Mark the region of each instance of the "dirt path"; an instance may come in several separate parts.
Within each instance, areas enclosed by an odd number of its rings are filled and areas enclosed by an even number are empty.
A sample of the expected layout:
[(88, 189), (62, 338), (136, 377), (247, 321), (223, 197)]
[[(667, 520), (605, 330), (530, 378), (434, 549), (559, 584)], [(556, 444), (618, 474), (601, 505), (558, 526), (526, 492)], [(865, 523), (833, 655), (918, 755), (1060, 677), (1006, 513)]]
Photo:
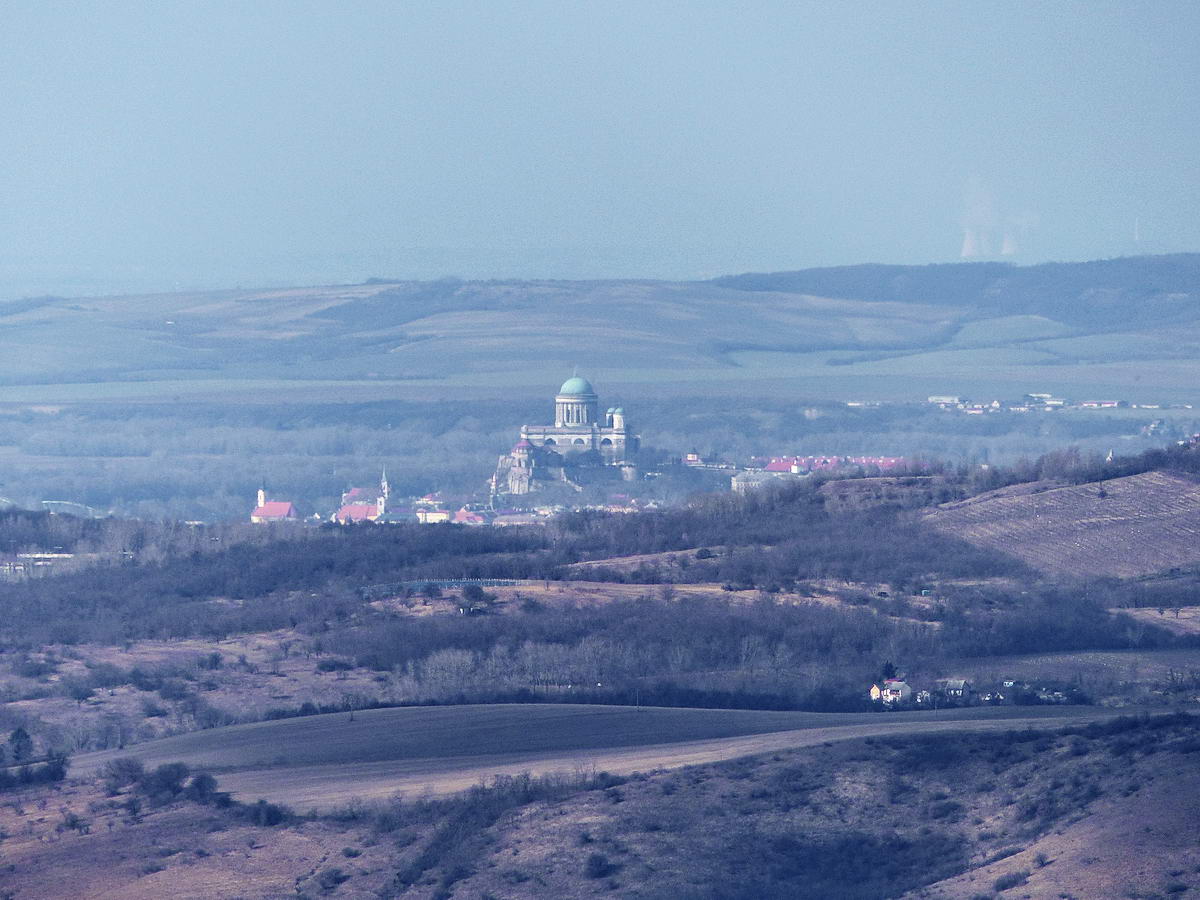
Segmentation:
[[(512, 754), (475, 757), (413, 759), (345, 765), (324, 765), (225, 773), (220, 777), (221, 788), (232, 791), (239, 800), (265, 799), (288, 804), (301, 811), (324, 810), (355, 798), (382, 799), (399, 793), (409, 797), (449, 794), (465, 790), (498, 775), (570, 773), (596, 770), (621, 775), (700, 764), (854, 738), (895, 734), (992, 731), (1027, 728), (1052, 728), (1082, 721), (1080, 715), (975, 721), (888, 721), (872, 724), (802, 729), (729, 738), (616, 749), (549, 754)], [(1097, 709), (1094, 718), (1104, 718), (1106, 713)]]

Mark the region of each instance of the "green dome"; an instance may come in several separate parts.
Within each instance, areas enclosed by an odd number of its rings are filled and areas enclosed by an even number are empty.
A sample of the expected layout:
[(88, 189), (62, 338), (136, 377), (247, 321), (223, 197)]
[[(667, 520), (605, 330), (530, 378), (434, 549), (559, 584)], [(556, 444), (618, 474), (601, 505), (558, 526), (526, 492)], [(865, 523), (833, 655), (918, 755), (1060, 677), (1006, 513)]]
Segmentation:
[(573, 376), (563, 383), (558, 394), (567, 395), (588, 395), (595, 394), (592, 385), (585, 379), (579, 376)]

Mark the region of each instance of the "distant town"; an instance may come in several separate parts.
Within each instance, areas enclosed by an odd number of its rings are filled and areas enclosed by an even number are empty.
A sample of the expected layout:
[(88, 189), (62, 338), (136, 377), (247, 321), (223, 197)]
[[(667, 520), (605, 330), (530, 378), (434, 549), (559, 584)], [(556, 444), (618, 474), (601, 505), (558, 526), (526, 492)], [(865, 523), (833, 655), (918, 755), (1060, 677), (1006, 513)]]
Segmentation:
[[(925, 475), (930, 462), (900, 455), (819, 453), (755, 455), (738, 459), (704, 455), (694, 449), (647, 464), (637, 431), (623, 407), (607, 407), (602, 413), (597, 393), (589, 381), (576, 373), (562, 384), (554, 398), (552, 424), (521, 424), (511, 450), (499, 457), (495, 470), (480, 491), (458, 493), (437, 491), (421, 495), (396, 496), (382, 470), (378, 483), (345, 488), (336, 507), (315, 510), (301, 498), (274, 495), (264, 482), (247, 512), (251, 524), (291, 523), (338, 525), (418, 523), (500, 527), (544, 524), (564, 512), (590, 510), (612, 513), (631, 513), (660, 506), (663, 501), (647, 495), (646, 484), (691, 472), (705, 475), (704, 489), (745, 493), (771, 483), (820, 475), (846, 477)], [(922, 407), (962, 416), (1054, 414), (1069, 410), (1097, 411), (1193, 409), (1192, 404), (1141, 402), (1107, 398), (1075, 400), (1049, 392), (1032, 392), (1015, 399), (978, 400), (950, 393), (930, 395), (923, 401), (846, 400), (845, 408)], [(15, 553), (16, 548), (0, 548), (0, 576), (19, 577), (56, 566), (71, 554)], [(42, 500), (44, 511), (87, 518), (105, 517), (106, 512), (67, 500)], [(1164, 419), (1155, 418), (1138, 426), (1142, 436), (1151, 437), (1164, 427)]]

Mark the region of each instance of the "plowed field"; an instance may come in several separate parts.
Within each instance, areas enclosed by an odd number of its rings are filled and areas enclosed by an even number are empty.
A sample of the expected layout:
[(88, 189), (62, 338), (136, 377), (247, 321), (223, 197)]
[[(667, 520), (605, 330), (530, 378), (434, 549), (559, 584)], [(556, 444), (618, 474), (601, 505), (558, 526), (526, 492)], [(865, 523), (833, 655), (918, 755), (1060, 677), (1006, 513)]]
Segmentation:
[(926, 521), (945, 533), (1016, 556), (1034, 568), (1048, 573), (1080, 577), (1097, 576), (1136, 577), (1200, 561), (1200, 484), (1183, 476), (1158, 471), (1093, 483), (1060, 487), (1004, 489), (942, 506), (926, 514)]

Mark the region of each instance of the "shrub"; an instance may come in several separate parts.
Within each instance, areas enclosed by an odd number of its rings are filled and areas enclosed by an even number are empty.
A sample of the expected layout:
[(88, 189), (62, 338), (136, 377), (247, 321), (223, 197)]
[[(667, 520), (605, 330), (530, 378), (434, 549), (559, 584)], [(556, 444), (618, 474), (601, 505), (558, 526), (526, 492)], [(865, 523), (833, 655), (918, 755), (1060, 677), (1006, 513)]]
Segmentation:
[(212, 801), (217, 792), (217, 780), (210, 774), (201, 772), (192, 777), (184, 792), (187, 799), (200, 803), (208, 803)]
[(165, 680), (158, 689), (158, 693), (161, 698), (166, 701), (181, 701), (191, 696), (191, 690), (189, 685), (181, 679), (175, 678)]
[(151, 700), (142, 700), (142, 709), (143, 715), (147, 718), (163, 717), (167, 714), (167, 710), (163, 707)]
[(110, 795), (115, 794), (123, 787), (140, 782), (144, 775), (144, 766), (140, 760), (130, 757), (120, 757), (110, 761), (101, 768), (99, 773), (104, 782), (106, 790)]
[(20, 763), (28, 760), (33, 756), (34, 748), (32, 738), (23, 727), (17, 727), (11, 734), (8, 740), (8, 753), (14, 762)]
[(246, 816), (253, 824), (264, 827), (272, 827), (282, 823), (290, 817), (290, 812), (286, 807), (270, 803), (260, 798), (255, 804), (246, 807)]
[(155, 801), (161, 803), (169, 802), (179, 796), (183, 790), (185, 780), (188, 776), (190, 770), (186, 764), (179, 762), (162, 764), (143, 777), (140, 782), (140, 789), (146, 796)]
[(1002, 892), (1011, 888), (1025, 884), (1030, 874), (1029, 870), (1018, 870), (999, 877), (993, 883), (993, 889), (998, 892)]
[(339, 868), (330, 868), (323, 871), (316, 876), (317, 884), (324, 890), (331, 890), (348, 880), (350, 876), (346, 874)]
[(592, 853), (587, 858), (584, 868), (584, 876), (591, 879), (598, 879), (606, 877), (614, 873), (618, 869), (603, 853)]

